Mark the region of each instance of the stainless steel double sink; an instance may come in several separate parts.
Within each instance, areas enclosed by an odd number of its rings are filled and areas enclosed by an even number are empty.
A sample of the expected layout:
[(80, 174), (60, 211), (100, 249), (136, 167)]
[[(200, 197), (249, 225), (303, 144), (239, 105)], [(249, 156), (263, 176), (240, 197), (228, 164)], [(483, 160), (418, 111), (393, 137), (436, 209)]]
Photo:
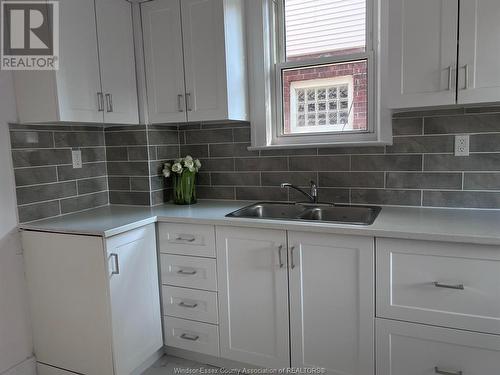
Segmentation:
[(335, 205), (331, 204), (288, 203), (266, 202), (260, 202), (243, 208), (226, 215), (227, 217), (284, 220), (323, 222), (328, 222), (358, 225), (370, 225), (374, 222), (381, 210), (381, 207), (370, 206)]

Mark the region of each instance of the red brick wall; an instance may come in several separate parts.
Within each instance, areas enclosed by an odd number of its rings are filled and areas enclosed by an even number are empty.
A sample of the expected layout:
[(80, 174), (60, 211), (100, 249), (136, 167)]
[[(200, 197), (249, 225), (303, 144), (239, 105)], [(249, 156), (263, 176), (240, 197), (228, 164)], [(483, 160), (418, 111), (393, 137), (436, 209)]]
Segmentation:
[(285, 134), (290, 132), (290, 87), (292, 82), (299, 81), (346, 76), (348, 75), (353, 77), (354, 92), (353, 93), (353, 129), (367, 129), (367, 65), (366, 61), (353, 62), (309, 68), (298, 69), (285, 71), (283, 75), (283, 83), (284, 99), (283, 103), (284, 109), (284, 124)]

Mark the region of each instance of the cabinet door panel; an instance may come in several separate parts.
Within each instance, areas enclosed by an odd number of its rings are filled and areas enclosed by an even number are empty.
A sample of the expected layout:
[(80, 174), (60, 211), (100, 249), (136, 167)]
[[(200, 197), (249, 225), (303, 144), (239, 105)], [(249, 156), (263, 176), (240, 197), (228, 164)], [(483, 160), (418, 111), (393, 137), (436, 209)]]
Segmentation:
[(374, 328), (374, 239), (367, 237), (354, 237), (318, 234), (302, 232), (289, 232), (290, 260), (290, 312), (292, 368), (312, 367), (325, 368), (329, 374), (342, 375), (364, 375), (373, 374), (374, 368), (373, 350)]
[(182, 0), (182, 25), (184, 45), (184, 52), (186, 79), (186, 98), (189, 121), (200, 121), (219, 120), (227, 117), (227, 109), (225, 65), (225, 38), (223, 0)]
[(105, 106), (104, 119), (106, 123), (137, 124), (139, 120), (138, 115), (137, 90), (132, 22), (131, 4), (123, 0), (96, 0), (96, 12), (99, 41), (99, 52), (102, 86), (103, 93), (109, 95), (111, 108)]
[(144, 47), (149, 119), (151, 123), (161, 123), (186, 122), (185, 101), (184, 69), (182, 40), (180, 5), (178, 0), (157, 0), (141, 4)]
[(60, 3), (60, 64), (57, 73), (57, 82), (60, 116), (59, 121), (94, 122), (103, 122), (103, 112), (98, 112), (97, 92), (101, 92), (101, 87), (95, 17), (94, 0), (65, 0)]
[(161, 315), (160, 311), (155, 229), (154, 223), (112, 238), (107, 241), (107, 251), (109, 263), (109, 279), (111, 302), (115, 367), (115, 375), (125, 375), (131, 373), (163, 346), (161, 326)]
[[(219, 290), (219, 313), (221, 357), (264, 367), (277, 368), (289, 367), (289, 330), (288, 307), (288, 290), (286, 260), (286, 237), (284, 231), (227, 227), (217, 227), (217, 258)], [(281, 268), (279, 252), (281, 246), (281, 260), (283, 265)]]
[[(92, 374), (113, 375), (113, 360), (111, 326), (104, 251), (102, 239), (98, 237), (23, 231), (22, 236), (26, 275), (31, 313), (34, 347), (34, 353), (38, 361), (43, 363), (80, 374)], [(53, 367), (42, 370), (41, 374), (58, 374), (63, 372), (52, 371)]]
[(500, 2), (496, 0), (468, 0), (461, 2), (460, 10), (460, 32), (459, 69), (458, 104), (500, 101), (500, 21)]
[(455, 85), (457, 46), (458, 0), (389, 0), (389, 107), (394, 108), (420, 107), (424, 106), (454, 104), (456, 94)]

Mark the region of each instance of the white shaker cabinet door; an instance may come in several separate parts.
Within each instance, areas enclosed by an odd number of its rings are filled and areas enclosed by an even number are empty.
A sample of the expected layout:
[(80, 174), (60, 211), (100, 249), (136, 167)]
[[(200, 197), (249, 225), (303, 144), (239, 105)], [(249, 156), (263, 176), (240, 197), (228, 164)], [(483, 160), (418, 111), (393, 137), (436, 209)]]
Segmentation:
[(456, 74), (458, 7), (458, 0), (389, 0), (389, 67), (389, 83), (388, 104), (390, 108), (404, 108), (455, 104), (456, 100), (455, 78)]
[(187, 120), (186, 115), (183, 54), (180, 4), (179, 0), (156, 0), (141, 4), (147, 92), (149, 117), (150, 123), (162, 123), (183, 122)]
[(96, 14), (99, 43), (99, 54), (101, 71), (102, 89), (104, 97), (104, 119), (105, 123), (138, 124), (138, 115), (137, 88), (132, 21), (131, 4), (124, 0), (96, 0)]
[(217, 266), (219, 290), (219, 305), (220, 345), (221, 357), (254, 365), (272, 368), (289, 367), (289, 330), (288, 307), (288, 289), (286, 259), (286, 231), (261, 229), (226, 227), (217, 227)]
[(189, 121), (200, 121), (219, 120), (227, 118), (226, 70), (224, 16), (223, 6), (224, 0), (182, 0), (181, 5), (186, 81), (186, 101)]
[(103, 112), (99, 110), (99, 106), (97, 93), (101, 91), (100, 70), (99, 64), (94, 0), (64, 0), (59, 3), (60, 13), (60, 58), (59, 71), (57, 71), (57, 92), (59, 103), (59, 120), (77, 122), (103, 122)]
[(325, 368), (328, 374), (341, 375), (368, 375), (374, 373), (374, 239), (369, 237), (359, 237), (299, 232), (288, 232), (289, 252), (290, 313), (291, 345), (291, 366), (298, 368)]
[(469, 0), (461, 2), (460, 9), (459, 73), (458, 92), (458, 103), (462, 104), (500, 101), (500, 0)]
[(151, 224), (111, 238), (106, 242), (108, 262), (109, 287), (110, 289), (115, 369), (115, 375), (126, 375), (130, 374), (145, 362), (163, 346), (159, 292), (156, 246), (155, 225)]

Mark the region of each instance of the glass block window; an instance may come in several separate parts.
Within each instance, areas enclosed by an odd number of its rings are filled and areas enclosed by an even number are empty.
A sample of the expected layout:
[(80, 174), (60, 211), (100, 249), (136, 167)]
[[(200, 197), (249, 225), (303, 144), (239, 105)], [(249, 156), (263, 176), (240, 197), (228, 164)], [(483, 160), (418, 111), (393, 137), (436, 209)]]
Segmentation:
[(287, 135), (302, 133), (367, 131), (366, 113), (367, 109), (366, 84), (367, 77), (366, 60), (354, 62), (333, 64), (303, 68), (283, 69), (283, 102), (284, 118), (282, 134)]

